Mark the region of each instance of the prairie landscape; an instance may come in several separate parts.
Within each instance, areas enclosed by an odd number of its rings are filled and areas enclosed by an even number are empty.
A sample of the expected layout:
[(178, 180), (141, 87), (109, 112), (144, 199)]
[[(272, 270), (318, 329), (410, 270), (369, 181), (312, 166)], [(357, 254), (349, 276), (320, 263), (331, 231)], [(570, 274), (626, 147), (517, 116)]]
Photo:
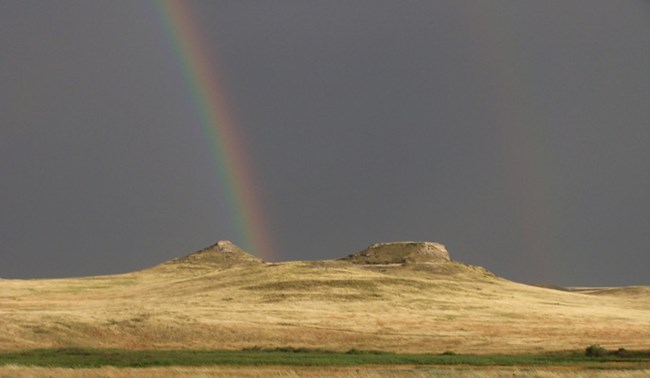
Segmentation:
[[(225, 240), (213, 246), (144, 270), (118, 275), (60, 279), (0, 280), (0, 350), (6, 352), (47, 348), (83, 348), (139, 350), (181, 350), (260, 351), (287, 348), (341, 352), (352, 351), (375, 351), (396, 353), (459, 354), (539, 354), (549, 352), (584, 350), (587, 345), (599, 344), (608, 349), (650, 350), (650, 287), (590, 288), (546, 288), (521, 284), (496, 276), (483, 268), (464, 264), (450, 259), (444, 245), (430, 242), (407, 242), (376, 244), (363, 251), (337, 260), (266, 263)], [(13, 367), (16, 376), (21, 368)]]

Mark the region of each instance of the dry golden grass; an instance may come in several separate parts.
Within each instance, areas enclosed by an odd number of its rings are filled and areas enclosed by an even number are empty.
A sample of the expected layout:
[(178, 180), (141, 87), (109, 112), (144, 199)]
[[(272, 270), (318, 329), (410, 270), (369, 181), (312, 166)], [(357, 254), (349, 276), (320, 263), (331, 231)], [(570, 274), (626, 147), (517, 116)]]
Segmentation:
[(222, 251), (215, 247), (182, 259), (174, 260), (146, 270), (121, 275), (63, 279), (0, 280), (0, 349), (7, 350), (47, 347), (237, 349), (256, 346), (269, 348), (287, 346), (343, 350), (351, 348), (400, 352), (516, 353), (581, 349), (596, 342), (607, 348), (650, 349), (650, 287), (640, 287), (561, 291), (518, 284), (495, 276), (481, 268), (454, 262), (358, 265), (348, 261), (264, 263), (239, 251)]

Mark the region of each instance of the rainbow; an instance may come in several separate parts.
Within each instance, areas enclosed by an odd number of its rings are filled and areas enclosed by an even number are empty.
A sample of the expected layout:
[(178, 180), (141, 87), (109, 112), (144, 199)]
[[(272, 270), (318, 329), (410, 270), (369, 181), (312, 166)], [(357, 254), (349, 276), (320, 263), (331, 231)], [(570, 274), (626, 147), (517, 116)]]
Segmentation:
[(217, 62), (210, 58), (209, 50), (201, 38), (201, 34), (187, 2), (176, 0), (158, 0), (157, 5), (159, 13), (177, 56), (181, 70), (196, 109), (199, 114), (201, 126), (213, 152), (218, 176), (224, 180), (227, 199), (238, 234), (238, 239), (233, 240), (247, 250), (265, 259), (273, 259), (275, 255), (272, 241), (267, 229), (265, 216), (254, 179), (255, 174), (247, 154), (243, 139), (233, 118), (222, 81), (220, 80)]

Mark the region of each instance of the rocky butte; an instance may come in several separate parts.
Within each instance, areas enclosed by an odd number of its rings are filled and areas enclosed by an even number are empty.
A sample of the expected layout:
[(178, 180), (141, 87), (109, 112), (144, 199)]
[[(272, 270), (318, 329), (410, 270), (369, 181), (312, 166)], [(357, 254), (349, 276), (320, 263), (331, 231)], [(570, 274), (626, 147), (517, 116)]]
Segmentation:
[(366, 249), (356, 254), (349, 255), (348, 257), (341, 259), (357, 264), (404, 264), (427, 263), (442, 263), (451, 261), (447, 250), (444, 245), (433, 242), (417, 242), (409, 241), (405, 242), (377, 243), (373, 244)]

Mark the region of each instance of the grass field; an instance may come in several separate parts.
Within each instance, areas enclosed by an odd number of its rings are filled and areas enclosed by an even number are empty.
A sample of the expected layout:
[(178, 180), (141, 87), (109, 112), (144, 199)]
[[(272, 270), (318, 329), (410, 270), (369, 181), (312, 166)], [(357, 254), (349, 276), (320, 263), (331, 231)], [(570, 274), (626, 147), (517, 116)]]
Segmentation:
[(70, 348), (68, 349), (42, 349), (23, 351), (0, 352), (0, 365), (18, 365), (52, 367), (88, 368), (107, 366), (122, 367), (193, 366), (227, 365), (236, 366), (263, 366), (267, 365), (280, 366), (347, 366), (370, 365), (425, 365), (450, 366), (567, 366), (597, 369), (617, 368), (640, 369), (650, 369), (650, 352), (629, 352), (623, 357), (613, 354), (601, 357), (588, 357), (581, 351), (557, 353), (505, 355), (495, 354), (483, 355), (431, 354), (402, 354), (351, 350), (345, 353), (322, 351), (305, 351), (282, 348), (284, 350), (254, 351), (212, 351), (190, 350), (146, 350), (90, 349)]

